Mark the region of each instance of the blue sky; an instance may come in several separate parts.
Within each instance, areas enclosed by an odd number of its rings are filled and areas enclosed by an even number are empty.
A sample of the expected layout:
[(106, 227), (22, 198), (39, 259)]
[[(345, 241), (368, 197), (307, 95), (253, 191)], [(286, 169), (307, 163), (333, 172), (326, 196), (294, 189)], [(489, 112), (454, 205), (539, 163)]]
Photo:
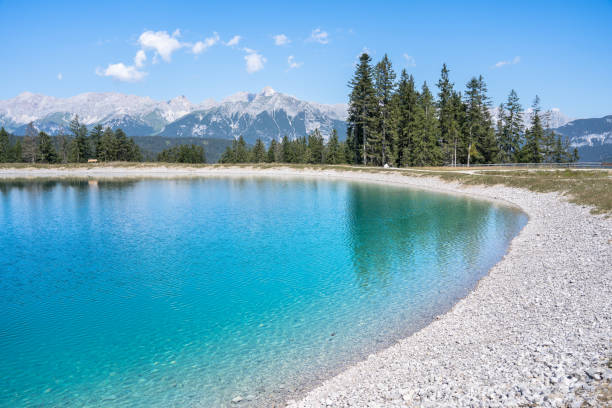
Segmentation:
[(445, 61), (451, 70), (451, 78), (461, 90), (472, 75), (484, 75), (494, 104), (500, 104), (512, 88), (516, 89), (524, 106), (529, 106), (537, 93), (545, 107), (557, 107), (571, 117), (597, 117), (612, 113), (612, 1), (554, 2), (438, 2), (434, 1), (368, 2), (264, 2), (154, 2), (150, 1), (50, 2), (0, 0), (0, 99), (11, 98), (24, 91), (63, 97), (91, 91), (98, 92), (113, 91), (146, 96), (162, 100), (183, 94), (196, 103), (210, 97), (219, 100), (238, 91), (256, 92), (267, 86), (303, 99), (325, 103), (346, 103), (350, 77), (358, 54), (366, 48), (376, 61), (388, 52), (397, 72), (404, 68), (420, 83), (425, 80), (433, 87), (439, 76), (441, 64)]

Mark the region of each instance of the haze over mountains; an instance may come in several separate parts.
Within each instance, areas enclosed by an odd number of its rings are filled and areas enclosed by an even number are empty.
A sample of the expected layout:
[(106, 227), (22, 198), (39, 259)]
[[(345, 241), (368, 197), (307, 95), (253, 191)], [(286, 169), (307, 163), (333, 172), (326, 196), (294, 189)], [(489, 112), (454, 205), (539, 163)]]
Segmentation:
[[(239, 92), (218, 102), (210, 99), (194, 104), (182, 95), (167, 101), (157, 101), (150, 98), (116, 93), (86, 93), (67, 98), (61, 98), (25, 92), (12, 99), (0, 100), (0, 126), (17, 135), (23, 135), (28, 124), (32, 122), (37, 129), (53, 135), (68, 131), (69, 122), (75, 115), (90, 128), (98, 123), (115, 129), (121, 127), (129, 136), (193, 137), (207, 139), (233, 139), (242, 135), (250, 145), (260, 137), (266, 144), (274, 138), (278, 140), (287, 135), (290, 139), (306, 135), (318, 127), (326, 141), (334, 128), (342, 140), (346, 137), (346, 104), (329, 105), (303, 101), (267, 87), (258, 93)], [(545, 112), (543, 120), (546, 125), (568, 138), (573, 146), (578, 147), (582, 160), (602, 160), (612, 155), (612, 115), (601, 118), (571, 120), (556, 108)], [(524, 121), (528, 125), (532, 113), (530, 108), (524, 112)], [(495, 119), (496, 110), (491, 110)]]

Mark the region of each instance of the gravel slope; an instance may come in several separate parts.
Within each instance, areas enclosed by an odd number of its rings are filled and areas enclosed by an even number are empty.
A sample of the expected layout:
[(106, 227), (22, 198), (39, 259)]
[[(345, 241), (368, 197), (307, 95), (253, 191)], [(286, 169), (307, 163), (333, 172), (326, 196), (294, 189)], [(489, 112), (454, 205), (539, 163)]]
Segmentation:
[(588, 208), (569, 203), (556, 193), (542, 194), (500, 186), (489, 187), (463, 186), (434, 179), (409, 177), (397, 174), (278, 169), (216, 168), (189, 169), (181, 168), (113, 169), (95, 168), (91, 170), (2, 170), (0, 177), (77, 176), (118, 177), (161, 177), (227, 175), (305, 176), (329, 177), (397, 184), (451, 193), (465, 194), (509, 202), (522, 208), (530, 217), (528, 224), (512, 242), (507, 254), (467, 297), (458, 302), (453, 309), (413, 335), (353, 366), (309, 392), (299, 401), (287, 401), (291, 408), (328, 406), (339, 407), (466, 406), (486, 407), (503, 406), (612, 406), (612, 250), (612, 218), (591, 215)]

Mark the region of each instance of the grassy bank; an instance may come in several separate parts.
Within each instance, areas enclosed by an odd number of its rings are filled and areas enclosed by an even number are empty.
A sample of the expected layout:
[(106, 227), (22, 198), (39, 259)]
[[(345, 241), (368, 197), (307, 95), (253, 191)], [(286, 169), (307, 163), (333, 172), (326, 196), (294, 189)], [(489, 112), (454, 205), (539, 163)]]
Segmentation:
[(512, 187), (523, 188), (537, 192), (558, 192), (566, 196), (572, 202), (593, 207), (593, 212), (612, 214), (612, 170), (577, 170), (565, 169), (561, 170), (527, 169), (514, 170), (506, 168), (450, 168), (446, 167), (432, 168), (386, 169), (376, 167), (369, 167), (342, 165), (279, 164), (278, 163), (262, 164), (227, 165), (160, 163), (155, 162), (141, 163), (112, 162), (114, 163), (82, 164), (75, 163), (58, 165), (17, 163), (13, 164), (0, 163), (0, 169), (26, 169), (30, 168), (51, 169), (98, 169), (102, 167), (151, 168), (159, 167), (200, 168), (226, 168), (230, 167), (261, 168), (269, 169), (283, 167), (299, 169), (312, 169), (383, 173), (399, 173), (407, 176), (418, 177), (434, 176), (446, 181), (455, 182), (472, 185), (496, 185), (500, 184)]

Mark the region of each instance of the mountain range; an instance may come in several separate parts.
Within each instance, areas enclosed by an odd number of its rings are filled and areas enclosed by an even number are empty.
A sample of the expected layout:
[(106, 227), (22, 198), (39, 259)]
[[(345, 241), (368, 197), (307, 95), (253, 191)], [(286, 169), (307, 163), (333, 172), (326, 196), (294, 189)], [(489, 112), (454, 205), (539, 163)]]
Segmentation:
[(68, 98), (58, 98), (25, 92), (12, 99), (0, 101), (0, 126), (17, 135), (23, 135), (28, 124), (32, 122), (35, 128), (53, 135), (68, 131), (68, 126), (74, 115), (78, 115), (80, 121), (89, 127), (99, 124), (113, 128), (122, 128), (129, 136), (144, 136), (157, 135), (169, 137), (192, 137), (226, 139), (234, 139), (242, 135), (248, 143), (254, 143), (258, 137), (267, 143), (274, 138), (278, 140), (285, 135), (292, 139), (299, 136), (304, 136), (318, 128), (326, 140), (335, 128), (341, 138), (346, 134), (346, 104), (328, 105), (303, 101), (292, 96), (277, 92), (268, 86), (259, 93), (241, 92), (217, 102), (210, 99), (194, 105), (184, 95), (162, 102), (145, 97), (115, 93), (87, 93)]
[[(293, 96), (278, 92), (267, 86), (260, 93), (239, 92), (220, 101), (208, 99), (200, 103), (192, 103), (184, 95), (165, 101), (157, 101), (150, 98), (116, 93), (86, 93), (67, 98), (61, 98), (25, 92), (12, 99), (0, 100), (0, 126), (17, 135), (23, 135), (30, 121), (37, 129), (53, 135), (68, 131), (68, 126), (74, 115), (78, 115), (80, 121), (90, 128), (98, 124), (115, 129), (120, 127), (130, 136), (161, 136), (171, 138), (192, 138), (232, 140), (242, 135), (250, 145), (260, 137), (266, 144), (273, 139), (279, 140), (286, 135), (291, 139), (308, 134), (318, 128), (326, 141), (335, 128), (340, 139), (345, 139), (346, 133), (347, 104), (328, 105), (303, 101)], [(556, 109), (544, 112), (543, 123), (565, 137), (577, 148), (583, 161), (602, 160), (612, 156), (612, 115), (598, 118), (572, 120)], [(529, 124), (533, 112), (529, 108), (523, 114), (525, 125)], [(491, 110), (494, 120), (497, 111)]]

